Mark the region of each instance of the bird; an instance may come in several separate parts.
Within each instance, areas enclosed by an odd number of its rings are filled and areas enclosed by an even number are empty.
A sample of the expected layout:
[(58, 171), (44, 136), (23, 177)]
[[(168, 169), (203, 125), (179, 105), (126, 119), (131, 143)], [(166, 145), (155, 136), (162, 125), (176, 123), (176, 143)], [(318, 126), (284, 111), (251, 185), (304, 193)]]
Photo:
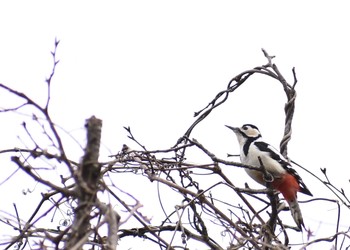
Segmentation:
[(298, 173), (292, 167), (287, 159), (277, 150), (269, 144), (263, 141), (262, 136), (259, 130), (255, 125), (249, 124), (245, 124), (241, 127), (234, 127), (225, 125), (234, 132), (238, 140), (240, 147), (240, 159), (243, 164), (254, 166), (259, 168), (263, 166), (268, 174), (272, 176), (271, 180), (264, 179), (264, 175), (263, 171), (256, 170), (245, 168), (248, 175), (257, 182), (262, 185), (267, 186), (267, 182), (270, 182), (270, 186), (271, 188), (280, 192), (289, 205), (292, 216), (299, 230), (302, 231), (302, 227), (305, 227), (302, 215), (297, 198), (297, 191), (310, 196), (313, 196), (310, 191), (304, 183)]

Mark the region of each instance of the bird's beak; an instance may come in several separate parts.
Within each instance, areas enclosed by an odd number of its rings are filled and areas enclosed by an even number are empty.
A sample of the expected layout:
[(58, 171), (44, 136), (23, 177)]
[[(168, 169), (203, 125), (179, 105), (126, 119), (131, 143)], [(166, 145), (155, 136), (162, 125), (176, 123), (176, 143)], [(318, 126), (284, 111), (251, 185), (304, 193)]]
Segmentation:
[(235, 133), (239, 131), (239, 128), (237, 127), (233, 127), (228, 125), (224, 125), (227, 127), (232, 130), (234, 131), (232, 132), (236, 132)]

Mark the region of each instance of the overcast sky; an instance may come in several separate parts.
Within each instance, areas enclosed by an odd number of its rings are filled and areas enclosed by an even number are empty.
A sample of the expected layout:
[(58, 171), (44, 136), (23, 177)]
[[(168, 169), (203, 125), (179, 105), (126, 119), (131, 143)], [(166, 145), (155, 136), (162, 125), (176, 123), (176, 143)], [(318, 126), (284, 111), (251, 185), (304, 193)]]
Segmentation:
[[(258, 1), (202, 1), (28, 1), (0, 2), (0, 82), (26, 93), (34, 99), (45, 102), (46, 88), (45, 78), (51, 73), (52, 63), (51, 51), (56, 37), (60, 42), (57, 53), (59, 61), (52, 84), (52, 99), (50, 112), (57, 123), (79, 139), (84, 138), (84, 120), (94, 114), (103, 121), (103, 141), (105, 152), (102, 157), (120, 150), (122, 143), (128, 143), (123, 126), (131, 126), (135, 136), (150, 149), (171, 147), (194, 121), (193, 114), (207, 105), (219, 91), (225, 89), (229, 80), (240, 72), (266, 63), (261, 48), (276, 56), (275, 62), (289, 82), (293, 81), (291, 69), (295, 66), (298, 79), (296, 108), (289, 157), (321, 176), (319, 169), (326, 167), (329, 175), (339, 187), (349, 190), (349, 167), (347, 162), (349, 134), (349, 68), (350, 48), (349, 27), (350, 19), (348, 1)], [(234, 136), (224, 125), (240, 126), (244, 123), (252, 123), (258, 126), (266, 140), (277, 147), (283, 134), (283, 109), (286, 99), (279, 83), (265, 77), (253, 77), (249, 82), (197, 127), (192, 135), (218, 156), (225, 158), (227, 153), (238, 153), (238, 145)], [(1, 113), (0, 149), (22, 145), (15, 136), (21, 132), (20, 119), (8, 121)], [(337, 207), (328, 205), (316, 214), (315, 207), (306, 207), (304, 214), (305, 222), (318, 226), (321, 213), (323, 222), (332, 224), (334, 220), (332, 211)], [(305, 172), (297, 169), (316, 198), (330, 193)], [(0, 107), (6, 107), (14, 100), (0, 91)], [(7, 199), (10, 206), (19, 196), (22, 187)], [(247, 176), (236, 181), (247, 182), (258, 188)], [(9, 173), (1, 170), (0, 181)], [(76, 158), (82, 152), (76, 151)]]

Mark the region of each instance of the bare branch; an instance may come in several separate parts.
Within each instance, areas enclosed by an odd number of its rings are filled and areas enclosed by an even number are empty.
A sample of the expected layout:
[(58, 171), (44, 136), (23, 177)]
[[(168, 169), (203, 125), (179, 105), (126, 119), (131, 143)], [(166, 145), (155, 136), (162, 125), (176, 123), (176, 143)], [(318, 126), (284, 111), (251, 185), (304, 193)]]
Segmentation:
[(66, 244), (66, 249), (72, 249), (78, 246), (79, 249), (88, 239), (90, 227), (90, 214), (95, 202), (98, 189), (98, 183), (100, 171), (100, 166), (98, 162), (101, 133), (102, 121), (93, 116), (87, 120), (86, 126), (87, 130), (87, 144), (81, 165), (78, 170), (76, 177), (78, 205), (76, 209), (75, 216), (71, 229), (70, 235), (71, 235)]

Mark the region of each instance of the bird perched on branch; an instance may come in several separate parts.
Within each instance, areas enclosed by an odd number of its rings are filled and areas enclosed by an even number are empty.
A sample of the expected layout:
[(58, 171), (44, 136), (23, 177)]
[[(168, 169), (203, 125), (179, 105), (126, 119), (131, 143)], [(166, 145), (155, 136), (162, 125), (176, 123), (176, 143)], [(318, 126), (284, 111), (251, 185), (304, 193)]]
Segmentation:
[(292, 217), (301, 231), (304, 226), (303, 219), (297, 199), (297, 192), (299, 192), (312, 196), (311, 193), (295, 170), (291, 166), (287, 160), (272, 146), (262, 140), (261, 134), (258, 128), (251, 124), (244, 124), (241, 128), (228, 126), (236, 135), (240, 146), (240, 158), (242, 163), (260, 168), (264, 168), (267, 173), (271, 175), (271, 180), (264, 179), (264, 171), (254, 170), (246, 168), (245, 170), (252, 179), (261, 184), (266, 186), (266, 182), (270, 182), (270, 187), (281, 192), (285, 199), (288, 203), (291, 211)]

